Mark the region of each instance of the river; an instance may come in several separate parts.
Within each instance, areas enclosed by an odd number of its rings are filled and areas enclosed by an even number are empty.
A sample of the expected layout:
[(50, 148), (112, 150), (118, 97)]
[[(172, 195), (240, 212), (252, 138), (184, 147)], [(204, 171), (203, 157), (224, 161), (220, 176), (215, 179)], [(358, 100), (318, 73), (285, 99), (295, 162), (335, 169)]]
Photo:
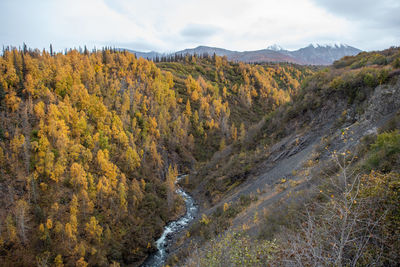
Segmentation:
[[(160, 267), (164, 265), (167, 259), (169, 252), (168, 248), (169, 248), (173, 241), (173, 237), (178, 233), (184, 230), (188, 225), (195, 217), (197, 213), (197, 207), (192, 197), (181, 188), (179, 186), (176, 190), (176, 193), (181, 196), (184, 200), (186, 207), (186, 213), (181, 217), (177, 220), (169, 223), (164, 227), (164, 230), (161, 236), (156, 242), (157, 251), (150, 255), (141, 266), (144, 267)], [(177, 182), (188, 175), (181, 175), (177, 177)]]

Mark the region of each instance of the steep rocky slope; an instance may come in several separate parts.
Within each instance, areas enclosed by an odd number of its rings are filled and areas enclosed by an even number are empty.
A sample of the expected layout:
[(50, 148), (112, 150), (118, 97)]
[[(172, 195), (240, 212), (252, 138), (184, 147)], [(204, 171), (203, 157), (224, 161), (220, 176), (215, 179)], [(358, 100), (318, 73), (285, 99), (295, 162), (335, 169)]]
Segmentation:
[[(243, 223), (255, 228), (255, 233), (259, 229), (258, 225), (252, 221), (256, 212), (262, 214), (264, 209), (284, 196), (288, 194), (288, 191), (296, 191), (298, 187), (309, 186), (313, 186), (303, 174), (313, 172), (318, 173), (331, 157), (333, 151), (340, 153), (347, 151), (356, 151), (358, 146), (363, 138), (373, 135), (389, 121), (399, 115), (400, 107), (400, 78), (396, 83), (392, 85), (381, 85), (376, 88), (368, 101), (366, 111), (356, 120), (350, 116), (345, 119), (348, 121), (341, 125), (339, 128), (335, 127), (334, 121), (327, 125), (313, 128), (301, 133), (296, 133), (292, 134), (276, 144), (268, 151), (269, 156), (266, 160), (256, 167), (256, 171), (250, 179), (228, 199), (224, 199), (224, 201), (231, 201), (240, 194), (257, 194), (259, 199), (235, 219), (233, 222), (233, 228), (242, 227)], [(329, 138), (329, 149), (321, 150), (321, 145), (325, 143), (327, 138)], [(293, 181), (300, 183), (292, 188), (285, 182), (281, 180)], [(259, 188), (265, 188), (264, 193), (256, 193)], [(276, 190), (280, 185), (282, 192), (276, 192)], [(347, 142), (343, 141), (344, 132)], [(336, 114), (340, 116), (340, 108)]]

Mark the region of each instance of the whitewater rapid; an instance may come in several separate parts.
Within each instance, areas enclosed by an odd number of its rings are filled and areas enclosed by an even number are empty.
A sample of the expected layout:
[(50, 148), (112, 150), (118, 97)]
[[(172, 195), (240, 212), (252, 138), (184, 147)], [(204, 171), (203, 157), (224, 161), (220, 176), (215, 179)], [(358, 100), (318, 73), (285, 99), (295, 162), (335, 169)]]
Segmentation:
[[(175, 192), (182, 197), (185, 203), (186, 209), (186, 213), (181, 217), (177, 220), (169, 223), (164, 227), (164, 230), (161, 236), (156, 242), (157, 251), (150, 255), (146, 260), (141, 266), (144, 267), (160, 267), (164, 265), (167, 258), (169, 252), (168, 248), (171, 244), (173, 240), (173, 236), (185, 229), (188, 225), (195, 217), (197, 213), (197, 207), (192, 197), (182, 189), (178, 187)], [(177, 177), (177, 182), (188, 175), (181, 175)]]

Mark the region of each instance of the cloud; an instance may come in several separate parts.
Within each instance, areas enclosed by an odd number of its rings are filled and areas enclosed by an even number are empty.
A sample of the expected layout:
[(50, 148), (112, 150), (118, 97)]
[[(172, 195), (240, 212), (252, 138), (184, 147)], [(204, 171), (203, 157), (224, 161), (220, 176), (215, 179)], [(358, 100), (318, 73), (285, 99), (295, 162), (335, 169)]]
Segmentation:
[(42, 0), (38, 1), (24, 0), (0, 0), (0, 45), (21, 45), (23, 41), (34, 47), (47, 48), (50, 43), (57, 49), (88, 45), (87, 47), (109, 45), (138, 50), (156, 50), (161, 52), (174, 51), (202, 44), (236, 50), (249, 50), (262, 49), (273, 43), (277, 43), (288, 49), (295, 49), (316, 42), (322, 43), (339, 41), (364, 49), (382, 49), (400, 43), (400, 2), (396, 0), (296, 0), (218, 0), (145, 0)]
[(348, 21), (349, 28), (347, 32), (351, 33), (349, 40), (350, 43), (367, 50), (374, 50), (387, 48), (394, 45), (399, 45), (400, 41), (400, 2), (396, 0), (337, 0), (333, 1), (327, 0), (312, 0), (316, 5), (324, 9), (329, 13), (339, 17), (341, 17)]
[(195, 39), (203, 40), (208, 38), (211, 37), (219, 32), (219, 28), (212, 25), (191, 24), (187, 24), (181, 31), (180, 33), (184, 38), (193, 39), (197, 40)]
[(329, 0), (311, 0), (318, 5), (324, 8), (330, 12), (346, 18), (350, 20), (354, 20), (359, 21), (368, 22), (368, 24), (374, 24), (383, 27), (396, 28), (400, 28), (400, 2), (396, 0), (337, 0), (333, 1)]
[(135, 40), (130, 42), (110, 41), (102, 42), (101, 45), (104, 46), (110, 46), (119, 48), (123, 48), (132, 49), (136, 51), (145, 52), (155, 51), (159, 51), (159, 46), (153, 43), (143, 39), (137, 39)]

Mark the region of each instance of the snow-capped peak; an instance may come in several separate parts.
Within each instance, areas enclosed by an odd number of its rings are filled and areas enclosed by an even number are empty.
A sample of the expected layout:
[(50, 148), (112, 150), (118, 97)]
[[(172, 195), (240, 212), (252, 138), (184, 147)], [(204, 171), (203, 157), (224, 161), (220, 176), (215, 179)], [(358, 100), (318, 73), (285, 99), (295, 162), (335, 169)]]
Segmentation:
[(268, 45), (267, 50), (279, 51), (284, 50), (284, 48), (276, 44), (274, 44), (269, 46)]
[(349, 46), (345, 44), (338, 42), (335, 42), (331, 43), (320, 44), (316, 43), (310, 43), (312, 44), (308, 45), (314, 48), (319, 48), (317, 47), (324, 48), (348, 48)]

